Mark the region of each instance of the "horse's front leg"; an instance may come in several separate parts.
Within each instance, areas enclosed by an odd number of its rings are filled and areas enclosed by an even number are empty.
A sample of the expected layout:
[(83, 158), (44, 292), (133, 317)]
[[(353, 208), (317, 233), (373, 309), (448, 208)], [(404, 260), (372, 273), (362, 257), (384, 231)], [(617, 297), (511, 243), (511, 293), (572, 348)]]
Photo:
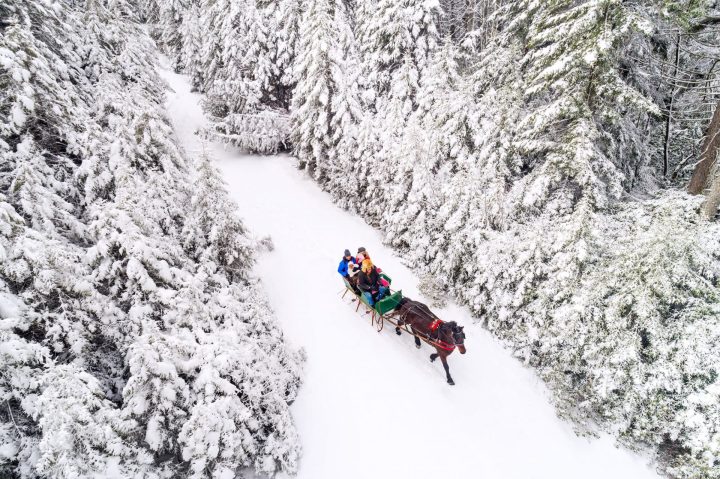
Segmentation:
[(449, 366), (446, 357), (448, 356), (444, 355), (440, 355), (441, 360), (446, 373), (447, 380), (448, 384), (452, 385), (456, 385), (455, 384), (450, 374), (449, 370)]
[(418, 331), (411, 325), (410, 324), (410, 329), (414, 337), (415, 344), (418, 349), (422, 346), (418, 337)]
[(418, 333), (416, 329), (414, 328), (412, 328), (413, 335), (416, 348), (419, 349), (421, 348), (421, 342), (418, 336)]

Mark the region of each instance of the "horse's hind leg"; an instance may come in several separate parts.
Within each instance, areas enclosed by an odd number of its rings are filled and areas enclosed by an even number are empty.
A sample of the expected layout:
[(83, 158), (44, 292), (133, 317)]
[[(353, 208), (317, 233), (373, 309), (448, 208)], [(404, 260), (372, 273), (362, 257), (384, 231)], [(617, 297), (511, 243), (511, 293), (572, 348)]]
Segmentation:
[(449, 366), (445, 355), (441, 355), (440, 357), (444, 368), (445, 370), (448, 384), (452, 385), (456, 385), (455, 384), (449, 372)]

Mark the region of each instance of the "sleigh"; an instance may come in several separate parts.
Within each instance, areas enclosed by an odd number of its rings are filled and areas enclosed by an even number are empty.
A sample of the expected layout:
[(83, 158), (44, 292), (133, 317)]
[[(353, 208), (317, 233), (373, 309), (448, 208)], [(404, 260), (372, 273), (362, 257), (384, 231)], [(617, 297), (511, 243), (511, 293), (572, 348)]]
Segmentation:
[[(390, 294), (385, 297), (371, 306), (365, 296), (361, 294), (357, 294), (353, 287), (346, 278), (342, 278), (346, 289), (343, 295), (343, 299), (349, 293), (353, 295), (358, 303), (356, 309), (357, 312), (362, 304), (366, 307), (366, 313), (371, 314), (371, 324), (376, 328), (378, 332), (382, 330), (385, 321), (392, 317), (396, 309), (403, 298), (402, 291), (394, 291), (390, 288)], [(393, 283), (391, 278), (385, 274), (381, 272), (380, 277), (385, 280), (389, 284)]]
[[(432, 313), (426, 305), (408, 298), (403, 298), (402, 292), (390, 290), (390, 294), (371, 306), (364, 295), (358, 294), (347, 278), (343, 278), (345, 289), (342, 295), (343, 299), (349, 291), (354, 298), (352, 301), (357, 301), (356, 312), (360, 309), (361, 304), (365, 306), (367, 314), (371, 314), (371, 325), (375, 327), (378, 332), (382, 331), (386, 321), (394, 326), (396, 334), (401, 335), (403, 331), (413, 336), (416, 348), (420, 348), (423, 342), (434, 348), (436, 352), (430, 355), (430, 361), (440, 358), (446, 374), (448, 384), (455, 385), (450, 373), (447, 358), (457, 347), (462, 355), (466, 352), (464, 344), (465, 334), (462, 327), (453, 321), (445, 322)], [(381, 278), (391, 285), (392, 281), (387, 275), (380, 273)]]

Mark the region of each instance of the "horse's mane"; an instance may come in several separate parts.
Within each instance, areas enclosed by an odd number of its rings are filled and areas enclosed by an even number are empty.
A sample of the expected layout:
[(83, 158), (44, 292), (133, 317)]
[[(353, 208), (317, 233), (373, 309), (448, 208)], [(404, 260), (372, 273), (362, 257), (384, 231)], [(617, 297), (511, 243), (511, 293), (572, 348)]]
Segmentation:
[(430, 309), (428, 306), (421, 302), (412, 300), (413, 303), (421, 309), (428, 314), (434, 319), (439, 319)]

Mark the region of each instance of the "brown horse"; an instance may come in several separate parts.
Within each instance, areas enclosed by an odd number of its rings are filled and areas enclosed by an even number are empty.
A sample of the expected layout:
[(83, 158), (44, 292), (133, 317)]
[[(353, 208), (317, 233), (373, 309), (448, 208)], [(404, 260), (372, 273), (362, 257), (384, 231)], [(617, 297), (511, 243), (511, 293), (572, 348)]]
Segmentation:
[[(464, 344), (465, 334), (462, 326), (458, 326), (456, 322), (442, 322), (425, 304), (403, 297), (397, 309), (398, 326), (396, 330), (397, 335), (401, 334), (400, 326), (406, 325), (410, 327), (414, 336), (416, 347), (421, 348), (421, 337), (436, 349), (436, 353), (430, 355), (431, 362), (440, 357), (447, 376), (447, 382), (451, 385), (455, 384), (449, 372), (447, 358), (456, 348), (464, 355), (466, 351)], [(439, 325), (436, 331), (432, 331), (432, 325), (437, 321)]]

